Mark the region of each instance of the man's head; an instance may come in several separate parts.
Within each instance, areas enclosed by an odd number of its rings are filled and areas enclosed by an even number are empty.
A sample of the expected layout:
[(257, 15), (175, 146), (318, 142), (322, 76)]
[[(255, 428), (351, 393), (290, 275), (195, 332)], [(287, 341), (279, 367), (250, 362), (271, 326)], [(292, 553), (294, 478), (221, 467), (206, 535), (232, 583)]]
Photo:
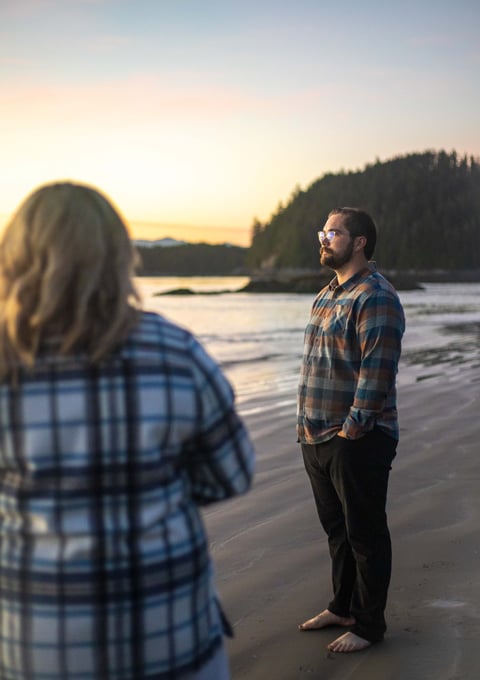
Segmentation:
[(358, 208), (341, 207), (331, 210), (322, 232), (319, 232), (320, 241), (322, 246), (321, 251), (321, 264), (336, 270), (342, 269), (354, 259), (359, 261), (363, 259), (368, 260), (372, 257), (376, 243), (376, 228), (373, 220), (368, 213)]
[(359, 236), (364, 236), (366, 240), (364, 250), (365, 256), (369, 261), (373, 255), (376, 246), (377, 232), (375, 223), (371, 216), (365, 211), (359, 208), (343, 207), (337, 207), (330, 211), (328, 218), (335, 215), (342, 215), (342, 225), (349, 231), (352, 238)]

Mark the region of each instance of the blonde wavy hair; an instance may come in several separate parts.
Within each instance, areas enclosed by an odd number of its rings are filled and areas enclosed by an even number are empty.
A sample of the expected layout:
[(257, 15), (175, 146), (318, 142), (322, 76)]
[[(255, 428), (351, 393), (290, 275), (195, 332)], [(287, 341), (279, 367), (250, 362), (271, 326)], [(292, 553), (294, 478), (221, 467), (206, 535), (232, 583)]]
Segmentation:
[(0, 246), (0, 380), (13, 373), (21, 366), (32, 367), (42, 342), (51, 338), (59, 338), (59, 352), (64, 355), (83, 351), (93, 363), (100, 361), (118, 346), (137, 322), (140, 299), (132, 280), (136, 256), (124, 221), (112, 203), (94, 188), (70, 182), (43, 185), (25, 199), (6, 227)]

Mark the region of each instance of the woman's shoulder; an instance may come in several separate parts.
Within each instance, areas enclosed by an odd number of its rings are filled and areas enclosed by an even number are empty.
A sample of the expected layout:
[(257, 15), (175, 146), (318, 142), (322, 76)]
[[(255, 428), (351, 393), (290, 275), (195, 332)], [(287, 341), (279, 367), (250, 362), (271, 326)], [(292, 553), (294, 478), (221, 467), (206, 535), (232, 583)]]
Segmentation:
[(166, 369), (184, 375), (196, 376), (202, 381), (205, 376), (219, 373), (219, 366), (192, 332), (154, 312), (142, 312), (136, 326), (120, 350), (120, 359), (132, 361), (134, 365), (147, 367), (147, 370)]
[(161, 347), (177, 346), (178, 348), (188, 346), (191, 342), (193, 338), (192, 333), (187, 329), (169, 320), (158, 313), (146, 311), (142, 311), (139, 316), (138, 322), (130, 334), (125, 345), (127, 349), (135, 346), (147, 348), (150, 347), (157, 350)]

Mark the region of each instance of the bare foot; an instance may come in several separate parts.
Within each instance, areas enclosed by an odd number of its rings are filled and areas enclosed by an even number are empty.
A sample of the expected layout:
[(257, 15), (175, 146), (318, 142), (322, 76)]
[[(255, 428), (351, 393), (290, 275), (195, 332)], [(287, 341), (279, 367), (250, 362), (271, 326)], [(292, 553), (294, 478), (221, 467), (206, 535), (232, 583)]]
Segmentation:
[(351, 632), (347, 632), (332, 642), (327, 647), (328, 650), (334, 652), (353, 652), (360, 651), (369, 647), (372, 643), (366, 639), (362, 638)]
[(351, 617), (341, 617), (331, 612), (327, 609), (312, 618), (299, 625), (299, 629), (304, 631), (309, 630), (315, 630), (330, 626), (338, 625), (341, 626), (350, 626), (355, 623), (355, 619)]

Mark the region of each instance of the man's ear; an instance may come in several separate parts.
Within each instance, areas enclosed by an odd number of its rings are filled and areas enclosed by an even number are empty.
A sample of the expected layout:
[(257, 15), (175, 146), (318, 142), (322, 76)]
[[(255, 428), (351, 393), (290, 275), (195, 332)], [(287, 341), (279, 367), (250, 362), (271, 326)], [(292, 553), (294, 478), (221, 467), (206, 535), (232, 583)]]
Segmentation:
[(358, 252), (359, 251), (364, 249), (367, 243), (367, 239), (364, 235), (360, 235), (355, 237), (355, 241), (354, 250)]

